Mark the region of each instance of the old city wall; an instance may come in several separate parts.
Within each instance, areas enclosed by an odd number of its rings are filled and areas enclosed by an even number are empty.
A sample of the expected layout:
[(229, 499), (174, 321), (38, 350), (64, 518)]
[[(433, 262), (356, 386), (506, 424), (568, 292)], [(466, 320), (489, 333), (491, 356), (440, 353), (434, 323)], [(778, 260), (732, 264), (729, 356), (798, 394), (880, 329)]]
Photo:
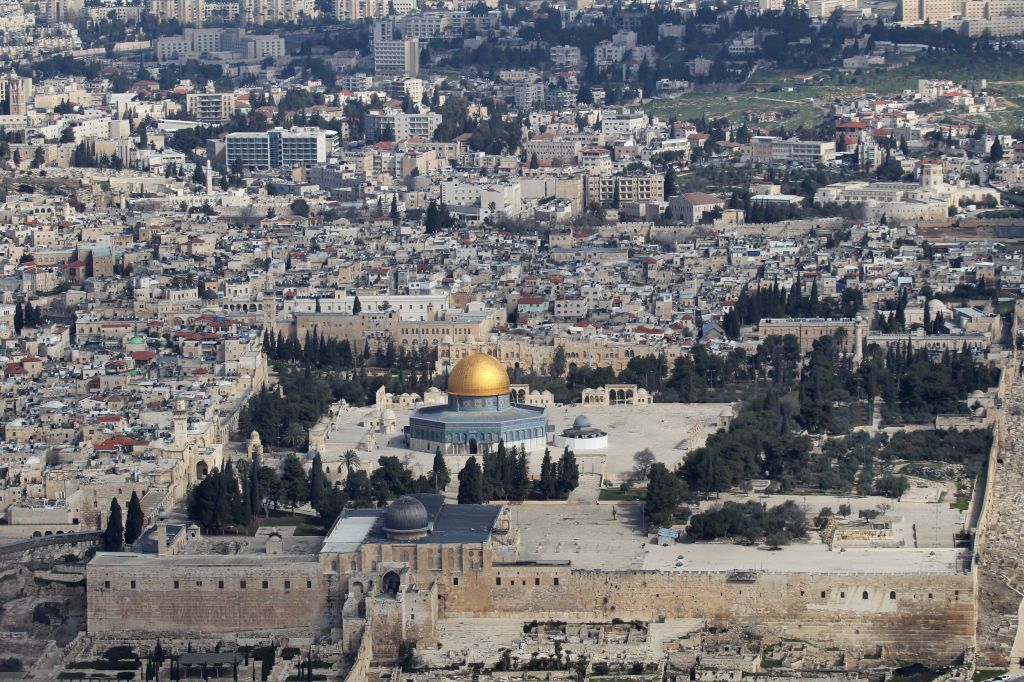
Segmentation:
[(324, 623), (325, 591), (317, 563), (313, 561), (294, 560), (263, 564), (217, 565), (190, 565), (186, 562), (148, 562), (142, 571), (136, 562), (120, 566), (92, 561), (87, 570), (88, 598), (88, 629), (90, 634), (122, 634), (126, 631), (167, 632), (238, 632), (292, 628), (319, 629)]
[(374, 658), (373, 639), (373, 633), (371, 629), (367, 628), (363, 634), (352, 665), (345, 677), (343, 682), (366, 682), (371, 664)]
[(881, 646), (886, 657), (941, 663), (952, 661), (974, 644), (973, 578), (968, 574), (758, 574), (753, 582), (735, 582), (727, 573), (634, 571), (576, 571), (567, 566), (507, 564), (476, 575), (463, 576), (459, 586), (444, 584), (441, 597), (445, 615), (514, 615), (531, 620), (702, 618), (714, 625), (747, 625), (785, 637), (823, 641), (856, 653), (874, 655)]

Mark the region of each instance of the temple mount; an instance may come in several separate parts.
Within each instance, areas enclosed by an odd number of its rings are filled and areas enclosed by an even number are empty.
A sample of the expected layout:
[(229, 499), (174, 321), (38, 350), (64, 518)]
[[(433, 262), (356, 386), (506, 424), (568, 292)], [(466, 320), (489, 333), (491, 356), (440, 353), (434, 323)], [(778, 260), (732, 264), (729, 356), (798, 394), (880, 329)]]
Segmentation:
[(448, 377), (447, 404), (420, 408), (413, 413), (406, 431), (407, 446), (416, 451), (435, 452), (438, 447), (444, 455), (463, 455), (482, 454), (496, 450), (502, 440), (507, 447), (525, 447), (527, 452), (543, 450), (546, 444), (548, 429), (547, 408), (511, 403), (510, 384), (507, 372), (498, 360), (486, 354), (474, 353), (460, 360), (452, 369)]

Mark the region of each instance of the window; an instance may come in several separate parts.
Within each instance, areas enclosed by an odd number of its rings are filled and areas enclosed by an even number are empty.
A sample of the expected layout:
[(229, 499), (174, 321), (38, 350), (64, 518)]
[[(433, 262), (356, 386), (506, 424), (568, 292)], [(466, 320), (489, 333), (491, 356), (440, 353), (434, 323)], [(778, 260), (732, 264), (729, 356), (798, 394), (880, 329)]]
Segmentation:
[(285, 590), (290, 589), (290, 582), (289, 580), (285, 580), (284, 583), (284, 588), (287, 589)]
[(821, 593), (821, 598), (824, 599), (826, 598), (826, 593), (827, 592), (823, 591)]
[(178, 580), (173, 581), (173, 585), (174, 589), (178, 590), (180, 586)]
[(111, 585), (110, 581), (104, 581), (104, 587), (105, 589), (109, 589)]
[(501, 579), (502, 578), (498, 577), (496, 579), (496, 586), (500, 586), (501, 584)]
[(932, 593), (928, 593), (928, 599), (932, 599), (933, 598), (933, 594)]
[(311, 580), (307, 580), (307, 589), (311, 589), (312, 587), (312, 582)]
[(458, 586), (459, 584), (459, 579), (458, 577), (454, 577), (453, 580), (453, 584), (454, 586)]
[(535, 586), (539, 586), (540, 584), (540, 579), (541, 578), (537, 577), (535, 579)]
[(241, 580), (240, 583), (240, 589), (246, 589), (247, 584), (245, 580)]
[(218, 589), (224, 589), (224, 582), (223, 580), (219, 580), (218, 583)]
[(559, 584), (559, 578), (557, 577), (555, 577), (553, 583), (556, 586), (560, 585)]
[(263, 580), (265, 581), (262, 581), (262, 587), (263, 589), (267, 589), (269, 586), (269, 584), (267, 580)]
[(869, 596), (867, 591), (863, 591), (862, 595), (862, 599), (866, 600), (870, 597)]
[(894, 591), (890, 591), (889, 596), (890, 600), (895, 600), (896, 598), (896, 592)]
[(132, 589), (136, 589), (136, 582), (135, 580), (131, 580), (130, 583), (130, 588)]
[(843, 598), (845, 598), (845, 592), (841, 591), (840, 593), (840, 597)]

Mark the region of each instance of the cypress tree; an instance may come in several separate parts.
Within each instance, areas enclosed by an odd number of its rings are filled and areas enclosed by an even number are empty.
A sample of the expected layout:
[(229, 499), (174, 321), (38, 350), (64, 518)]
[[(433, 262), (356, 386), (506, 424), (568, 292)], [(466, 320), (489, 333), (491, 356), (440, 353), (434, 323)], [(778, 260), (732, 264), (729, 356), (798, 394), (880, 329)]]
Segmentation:
[(433, 462), (431, 479), (435, 492), (439, 492), (445, 489), (450, 481), (450, 475), (443, 456), (441, 452), (440, 446), (438, 446), (435, 451)]
[(112, 498), (110, 506), (107, 524), (102, 539), (102, 547), (104, 551), (111, 551), (115, 552), (123, 550), (124, 540), (124, 528), (121, 508), (116, 498)]
[(16, 306), (14, 314), (14, 327), (16, 333), (20, 334), (24, 326), (24, 309), (20, 301)]
[(539, 494), (541, 498), (546, 500), (555, 499), (557, 495), (557, 466), (553, 463), (549, 449), (546, 449), (542, 462), (541, 469), (539, 487)]
[(144, 525), (144, 515), (137, 492), (133, 491), (127, 507), (127, 516), (124, 528), (124, 543), (128, 545), (133, 544), (141, 535)]
[(311, 465), (309, 477), (309, 498), (311, 505), (314, 509), (318, 509), (326, 489), (327, 485), (326, 478), (323, 471), (322, 464), (322, 460), (318, 452), (315, 456)]
[(567, 446), (559, 462), (557, 472), (557, 484), (558, 494), (560, 498), (568, 497), (569, 493), (577, 487), (579, 483), (579, 469), (573, 452)]

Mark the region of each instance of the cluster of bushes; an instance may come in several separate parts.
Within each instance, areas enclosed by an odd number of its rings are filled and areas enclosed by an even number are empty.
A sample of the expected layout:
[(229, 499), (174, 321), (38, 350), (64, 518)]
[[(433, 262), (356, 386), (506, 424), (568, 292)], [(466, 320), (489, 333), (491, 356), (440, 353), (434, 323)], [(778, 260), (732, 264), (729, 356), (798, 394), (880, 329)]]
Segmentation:
[(688, 537), (692, 540), (710, 540), (724, 538), (731, 538), (753, 543), (763, 540), (773, 547), (784, 545), (795, 539), (804, 539), (807, 534), (806, 515), (793, 500), (770, 508), (758, 502), (750, 501), (744, 503), (726, 502), (719, 508), (706, 511), (692, 516), (688, 530)]

